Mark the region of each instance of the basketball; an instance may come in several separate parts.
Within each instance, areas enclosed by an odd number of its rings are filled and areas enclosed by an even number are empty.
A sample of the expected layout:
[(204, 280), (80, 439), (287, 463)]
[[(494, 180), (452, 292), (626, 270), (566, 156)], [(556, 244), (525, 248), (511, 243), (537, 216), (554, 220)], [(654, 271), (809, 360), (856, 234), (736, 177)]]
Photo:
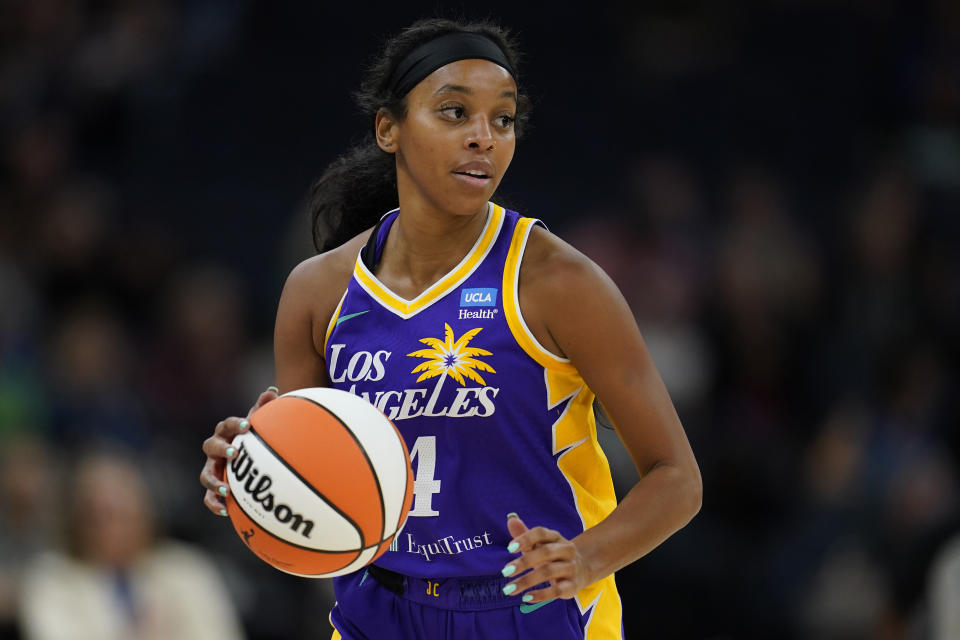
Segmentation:
[(413, 480), (407, 448), (398, 430), (382, 412), (358, 395), (330, 388), (310, 388), (288, 392), (256, 410), (250, 417), (250, 429), (232, 440), (236, 451), (226, 466), (226, 480), (230, 488), (225, 507), (235, 529), (247, 546), (264, 561), (285, 573), (312, 578), (326, 578), (350, 573), (369, 564), (386, 551), (406, 520), (412, 502)]

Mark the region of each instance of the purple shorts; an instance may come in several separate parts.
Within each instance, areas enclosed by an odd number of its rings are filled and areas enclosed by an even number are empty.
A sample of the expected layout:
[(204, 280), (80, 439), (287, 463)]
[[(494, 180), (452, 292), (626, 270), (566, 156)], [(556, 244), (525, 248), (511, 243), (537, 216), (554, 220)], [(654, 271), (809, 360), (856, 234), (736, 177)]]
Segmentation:
[[(585, 640), (592, 611), (590, 607), (582, 614), (575, 599), (560, 599), (529, 605), (522, 603), (519, 596), (503, 596), (501, 588), (509, 580), (498, 577), (426, 579), (395, 575), (376, 578), (366, 570), (362, 570), (333, 580), (337, 601), (329, 616), (334, 628), (333, 640), (418, 640), (422, 639), (491, 640), (530, 639), (559, 640)], [(615, 637), (622, 637), (622, 630)]]

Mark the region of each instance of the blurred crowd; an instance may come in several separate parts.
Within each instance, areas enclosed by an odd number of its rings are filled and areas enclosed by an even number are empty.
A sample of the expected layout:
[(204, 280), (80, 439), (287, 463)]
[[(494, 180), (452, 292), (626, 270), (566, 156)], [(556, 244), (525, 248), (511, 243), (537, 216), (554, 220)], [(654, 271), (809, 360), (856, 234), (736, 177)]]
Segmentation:
[[(954, 2), (780, 2), (762, 9), (694, 2), (599, 8), (586, 24), (576, 8), (554, 7), (556, 23), (596, 39), (596, 50), (551, 60), (556, 34), (543, 29), (535, 9), (505, 8), (500, 18), (519, 30), (535, 87), (533, 126), (503, 187), (523, 208), (599, 263), (622, 288), (679, 412), (703, 471), (705, 494), (702, 514), (664, 546), (618, 574), (628, 638), (960, 638), (960, 433), (957, 428), (960, 339), (960, 7)], [(418, 17), (395, 8), (367, 29), (367, 16), (250, 0), (29, 1), (0, 5), (0, 639), (327, 638), (330, 585), (286, 576), (253, 558), (226, 522), (205, 511), (197, 476), (204, 460), (199, 447), (221, 417), (242, 414), (272, 379), (271, 327), (285, 271), (309, 254), (309, 224), (299, 203), (313, 176), (343, 148), (341, 134), (324, 136), (351, 117), (347, 93), (359, 80), (362, 60), (328, 71), (340, 105), (325, 105), (327, 87), (308, 78), (332, 65), (314, 46), (371, 54), (380, 38)], [(635, 470), (611, 430), (601, 432), (621, 492), (635, 480)], [(330, 22), (351, 20), (356, 42), (332, 42)], [(279, 149), (269, 132), (289, 141), (291, 129), (308, 142)], [(585, 72), (602, 89), (583, 91)], [(616, 56), (615, 66), (590, 56)]]

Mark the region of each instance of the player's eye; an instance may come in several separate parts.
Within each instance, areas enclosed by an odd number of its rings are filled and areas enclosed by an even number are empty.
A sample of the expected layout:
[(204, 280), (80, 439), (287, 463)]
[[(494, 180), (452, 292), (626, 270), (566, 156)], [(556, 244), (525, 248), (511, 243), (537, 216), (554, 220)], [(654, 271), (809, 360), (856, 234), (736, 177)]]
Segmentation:
[(497, 125), (504, 129), (509, 129), (513, 127), (516, 118), (510, 115), (505, 114), (498, 116), (495, 120)]
[(448, 105), (440, 107), (440, 112), (445, 117), (451, 120), (461, 120), (465, 115), (465, 109), (459, 105)]

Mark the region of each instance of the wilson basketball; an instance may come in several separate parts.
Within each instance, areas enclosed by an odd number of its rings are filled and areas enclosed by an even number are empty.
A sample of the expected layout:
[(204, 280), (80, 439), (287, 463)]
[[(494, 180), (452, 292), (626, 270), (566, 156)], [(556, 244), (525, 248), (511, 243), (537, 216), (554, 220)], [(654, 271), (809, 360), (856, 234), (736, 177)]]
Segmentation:
[(404, 523), (411, 506), (413, 481), (408, 452), (401, 435), (384, 414), (364, 399), (344, 391), (328, 388), (310, 388), (289, 392), (261, 407), (250, 416), (250, 430), (234, 438), (235, 455), (226, 464), (226, 479), (231, 490), (226, 501), (227, 511), (238, 534), (256, 555), (279, 570), (302, 577), (325, 578), (350, 573), (372, 562), (387, 550)]

